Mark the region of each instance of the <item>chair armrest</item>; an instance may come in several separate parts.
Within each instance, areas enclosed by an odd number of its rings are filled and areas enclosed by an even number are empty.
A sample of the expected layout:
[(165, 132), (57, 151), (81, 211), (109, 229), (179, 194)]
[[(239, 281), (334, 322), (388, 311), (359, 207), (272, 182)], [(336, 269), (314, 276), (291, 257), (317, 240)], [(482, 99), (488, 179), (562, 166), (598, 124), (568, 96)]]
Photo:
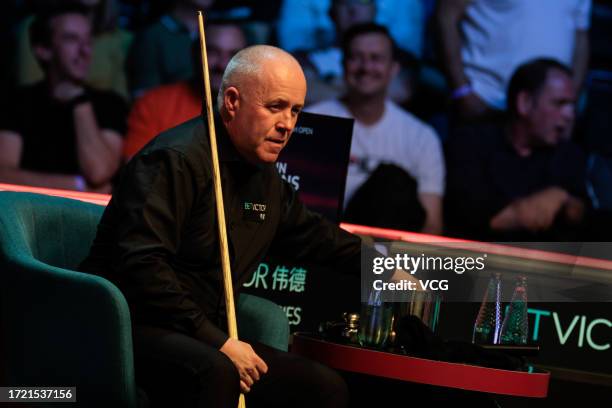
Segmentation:
[(79, 406), (109, 406), (136, 407), (136, 401), (130, 315), (127, 303), (120, 291), (110, 282), (100, 277), (50, 266), (28, 256), (21, 252), (19, 256), (6, 256), (0, 284), (5, 342), (7, 350), (7, 380), (14, 385), (56, 385), (77, 387), (77, 401)]
[(289, 329), (289, 325), (287, 317), (284, 311), (276, 304), (270, 301), (260, 297), (242, 293), (239, 298), (237, 308), (237, 320), (239, 332), (239, 337), (247, 340), (256, 341), (277, 349), (284, 351), (288, 351)]

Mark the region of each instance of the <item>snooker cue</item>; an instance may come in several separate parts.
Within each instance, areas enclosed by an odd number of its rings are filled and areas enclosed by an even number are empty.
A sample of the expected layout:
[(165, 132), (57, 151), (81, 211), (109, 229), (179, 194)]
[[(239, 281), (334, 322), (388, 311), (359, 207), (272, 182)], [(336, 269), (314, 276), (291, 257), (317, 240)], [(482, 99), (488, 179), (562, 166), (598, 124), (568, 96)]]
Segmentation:
[[(217, 216), (223, 277), (227, 319), (229, 337), (233, 339), (238, 339), (238, 335), (231, 273), (223, 199), (216, 136), (212, 106), (212, 101), (205, 39), (203, 19), (203, 13), (199, 10), (198, 15), (200, 41), (205, 93), (204, 97), (205, 101), (213, 168), (213, 176)], [(245, 403), (244, 394), (241, 393), (238, 404), (238, 408), (245, 408)]]

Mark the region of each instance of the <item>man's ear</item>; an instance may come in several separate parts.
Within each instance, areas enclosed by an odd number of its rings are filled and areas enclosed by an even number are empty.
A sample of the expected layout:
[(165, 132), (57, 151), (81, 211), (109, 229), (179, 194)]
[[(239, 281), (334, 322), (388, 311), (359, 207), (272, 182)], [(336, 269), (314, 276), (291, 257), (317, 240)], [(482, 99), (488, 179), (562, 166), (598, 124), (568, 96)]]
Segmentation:
[(531, 96), (527, 91), (522, 91), (518, 93), (516, 100), (516, 109), (517, 113), (521, 116), (525, 116), (529, 114), (533, 107), (534, 102), (532, 94)]
[(223, 101), (224, 107), (227, 113), (228, 113), (232, 119), (236, 113), (237, 109), (239, 109), (240, 101), (240, 94), (239, 90), (235, 87), (232, 86), (225, 89), (223, 96)]
[(32, 50), (36, 59), (44, 64), (48, 64), (50, 61), (52, 57), (52, 52), (51, 48), (42, 46), (40, 45), (36, 45), (35, 47), (34, 45)]

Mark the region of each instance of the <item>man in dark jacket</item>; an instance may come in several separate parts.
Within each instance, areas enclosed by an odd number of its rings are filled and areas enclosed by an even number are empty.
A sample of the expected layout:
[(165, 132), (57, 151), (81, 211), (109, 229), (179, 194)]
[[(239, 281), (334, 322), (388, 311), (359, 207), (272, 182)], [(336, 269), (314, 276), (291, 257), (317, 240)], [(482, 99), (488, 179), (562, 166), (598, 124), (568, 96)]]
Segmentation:
[[(186, 393), (191, 407), (235, 407), (240, 390), (246, 394), (249, 406), (341, 407), (347, 403), (346, 385), (335, 372), (319, 364), (257, 344), (252, 344), (229, 338), (225, 329), (226, 321), (213, 186), (211, 156), (206, 123), (199, 116), (160, 135), (141, 150), (128, 164), (117, 189), (103, 216), (89, 257), (83, 263), (80, 269), (105, 276), (119, 286), (129, 303), (133, 319), (137, 382), (153, 395)], [(271, 46), (254, 46), (241, 51), (231, 60), (225, 73), (217, 101), (220, 115), (216, 119), (216, 125), (231, 264), (235, 288), (241, 287), (265, 253), (281, 252), (297, 259), (325, 263), (346, 271), (359, 271), (361, 240), (306, 209), (297, 199), (296, 193), (276, 172), (274, 162), (288, 141), (304, 102), (306, 83), (300, 66), (289, 54)]]

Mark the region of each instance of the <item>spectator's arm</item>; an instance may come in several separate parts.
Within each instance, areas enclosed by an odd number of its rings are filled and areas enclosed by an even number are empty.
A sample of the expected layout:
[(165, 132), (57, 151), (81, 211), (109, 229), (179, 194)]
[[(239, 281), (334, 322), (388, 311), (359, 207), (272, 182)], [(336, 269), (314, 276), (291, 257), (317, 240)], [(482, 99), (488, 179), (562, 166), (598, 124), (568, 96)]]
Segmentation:
[(77, 146), (78, 161), (82, 172), (87, 181), (93, 186), (97, 186), (107, 184), (111, 179), (119, 167), (122, 148), (122, 139), (119, 133), (113, 130), (100, 128), (97, 121), (91, 102), (87, 102), (76, 105), (74, 109), (74, 122)]
[(588, 67), (588, 63), (590, 51), (588, 35), (588, 31), (584, 30), (577, 30), (575, 36), (575, 45), (572, 65), (574, 76), (574, 82), (577, 92), (579, 92), (583, 84)]
[(495, 230), (507, 230), (526, 229), (534, 232), (549, 229), (552, 225), (558, 213), (563, 209), (571, 197), (564, 189), (557, 187), (549, 187), (525, 197), (517, 199), (505, 207), (492, 218), (490, 222), (490, 227)]
[(78, 179), (78, 175), (50, 174), (20, 169), (20, 164), (23, 146), (20, 134), (10, 131), (0, 131), (0, 182), (15, 184), (54, 188), (62, 189), (77, 190), (85, 187)]
[(464, 68), (461, 56), (462, 42), (460, 30), (460, 22), (468, 5), (471, 0), (440, 0), (437, 7), (435, 15), (437, 25), (439, 40), (441, 44), (442, 65), (446, 72), (452, 89), (456, 89), (470, 82), (464, 73)]
[(441, 195), (429, 193), (419, 193), (418, 197), (421, 204), (425, 208), (426, 217), (424, 225), (421, 231), (424, 233), (437, 235), (441, 234), (443, 230), (442, 209), (442, 200)]
[(587, 206), (585, 202), (581, 199), (570, 195), (563, 209), (563, 216), (565, 220), (570, 224), (576, 225), (583, 221), (585, 214), (587, 210)]

